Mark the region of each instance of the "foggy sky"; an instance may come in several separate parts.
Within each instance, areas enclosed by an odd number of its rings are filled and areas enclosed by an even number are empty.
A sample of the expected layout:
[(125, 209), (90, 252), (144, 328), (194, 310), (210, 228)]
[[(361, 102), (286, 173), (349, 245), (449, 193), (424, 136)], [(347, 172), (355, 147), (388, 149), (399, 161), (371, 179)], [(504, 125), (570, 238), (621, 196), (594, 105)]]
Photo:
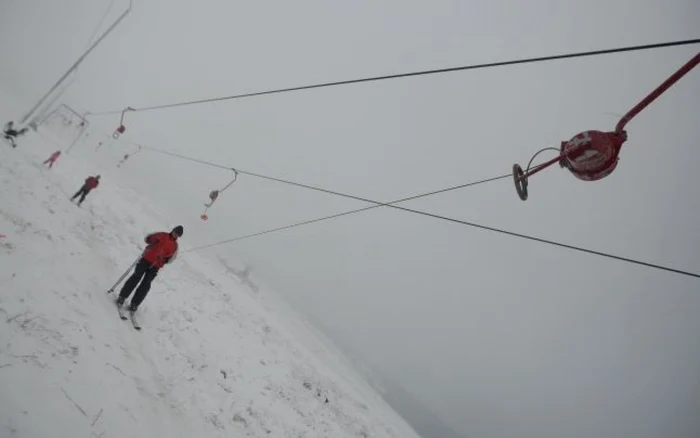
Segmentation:
[[(209, 250), (252, 265), (255, 275), (306, 313), (337, 341), (350, 346), (440, 414), (445, 421), (469, 437), (695, 437), (700, 435), (700, 281), (393, 210), (381, 208)], [(699, 50), (694, 46), (387, 81), (127, 115), (125, 139), (243, 169), (384, 201), (508, 173), (514, 161), (525, 165), (533, 153), (588, 129), (612, 130), (618, 118)], [(260, 2), (135, 0), (133, 13), (85, 62), (63, 100), (80, 111), (103, 111), (375, 75), (699, 37), (700, 2), (692, 0), (490, 1)], [(687, 270), (700, 272), (700, 199), (695, 175), (700, 158), (700, 70), (696, 69), (627, 125), (629, 136), (616, 171), (603, 181), (583, 183), (555, 165), (530, 180), (530, 200), (520, 202), (509, 179), (406, 203), (413, 208)], [(101, 168), (105, 184), (130, 184), (170, 211), (186, 228), (185, 248), (360, 207), (366, 204), (244, 176), (219, 198), (206, 224), (198, 218), (209, 191), (227, 184), (229, 172), (144, 152), (121, 169)], [(1, 86), (26, 104), (16, 112), (19, 118), (80, 55), (109, 1), (4, 0), (0, 5), (0, 49), (3, 59)], [(135, 147), (116, 142), (98, 159), (116, 161)], [(119, 116), (92, 118), (93, 128), (109, 134), (118, 124)], [(71, 152), (95, 154), (93, 136)], [(129, 2), (117, 1), (106, 22), (112, 22)]]

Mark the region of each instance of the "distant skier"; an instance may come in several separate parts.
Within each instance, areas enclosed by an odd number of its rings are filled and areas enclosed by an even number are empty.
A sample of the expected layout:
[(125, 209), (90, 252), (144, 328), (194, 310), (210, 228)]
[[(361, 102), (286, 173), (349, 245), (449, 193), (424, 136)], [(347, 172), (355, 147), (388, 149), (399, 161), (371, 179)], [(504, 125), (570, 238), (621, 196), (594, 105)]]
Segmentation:
[(91, 176), (86, 179), (83, 185), (80, 189), (71, 199), (72, 202), (75, 199), (80, 196), (80, 198), (77, 204), (79, 207), (85, 199), (88, 194), (99, 185), (100, 175)]
[(176, 259), (178, 251), (178, 245), (177, 241), (183, 234), (184, 229), (180, 224), (168, 232), (158, 232), (150, 234), (145, 238), (145, 242), (148, 246), (144, 251), (141, 258), (136, 265), (133, 273), (125, 283), (120, 292), (117, 302), (118, 306), (123, 306), (125, 301), (130, 295), (134, 289), (138, 285), (136, 291), (129, 304), (129, 312), (134, 313), (145, 298), (151, 288), (151, 283), (157, 275), (159, 271), (165, 264), (169, 264)]
[(27, 128), (23, 128), (20, 130), (15, 130), (13, 121), (8, 121), (5, 126), (3, 130), (3, 135), (5, 139), (9, 141), (13, 148), (16, 148), (16, 144), (15, 139), (20, 136), (25, 134), (28, 130)]
[(55, 162), (59, 157), (61, 154), (61, 150), (54, 152), (47, 160), (42, 163), (43, 164), (45, 165), (48, 164), (48, 168), (52, 168), (52, 167)]

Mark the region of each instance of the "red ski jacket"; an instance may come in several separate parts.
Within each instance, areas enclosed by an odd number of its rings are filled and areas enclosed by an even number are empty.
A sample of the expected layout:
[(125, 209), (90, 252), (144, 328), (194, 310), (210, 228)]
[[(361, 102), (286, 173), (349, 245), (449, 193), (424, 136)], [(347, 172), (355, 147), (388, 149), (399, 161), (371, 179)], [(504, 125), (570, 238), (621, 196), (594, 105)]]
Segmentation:
[(177, 257), (178, 247), (177, 240), (170, 233), (164, 232), (159, 232), (148, 235), (145, 239), (145, 241), (148, 245), (143, 254), (143, 258), (154, 266), (160, 269), (164, 266), (164, 264), (172, 262)]
[(93, 176), (89, 176), (85, 181), (85, 187), (91, 190), (95, 188), (99, 185), (99, 180)]

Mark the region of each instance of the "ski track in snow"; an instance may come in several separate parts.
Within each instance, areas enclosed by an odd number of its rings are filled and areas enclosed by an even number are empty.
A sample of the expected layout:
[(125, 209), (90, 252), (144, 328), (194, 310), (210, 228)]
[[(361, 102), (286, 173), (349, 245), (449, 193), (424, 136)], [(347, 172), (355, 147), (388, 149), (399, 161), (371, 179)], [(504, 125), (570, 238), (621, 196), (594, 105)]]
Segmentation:
[(261, 291), (253, 291), (222, 262), (198, 253), (181, 254), (177, 261), (160, 272), (138, 315), (143, 330), (139, 332), (118, 317), (112, 296), (105, 293), (139, 253), (145, 233), (174, 225), (146, 199), (134, 191), (112, 184), (102, 184), (79, 208), (68, 199), (95, 167), (75, 155), (63, 155), (52, 170), (42, 169), (40, 164), (56, 147), (32, 131), (20, 140), (17, 150), (0, 143), (0, 234), (0, 283), (0, 437), (72, 436), (77, 437), (215, 437), (222, 436), (277, 437), (418, 437), (348, 365), (325, 339), (294, 314), (282, 312), (286, 307)]

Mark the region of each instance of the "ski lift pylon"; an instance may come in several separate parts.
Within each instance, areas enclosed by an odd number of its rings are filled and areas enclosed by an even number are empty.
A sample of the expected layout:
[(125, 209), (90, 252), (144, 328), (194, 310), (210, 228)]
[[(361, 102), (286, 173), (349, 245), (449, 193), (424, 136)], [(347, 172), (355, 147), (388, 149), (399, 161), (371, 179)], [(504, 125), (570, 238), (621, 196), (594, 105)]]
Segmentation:
[(648, 95), (619, 120), (614, 131), (608, 132), (593, 130), (581, 132), (569, 140), (561, 143), (558, 156), (534, 167), (530, 166), (535, 157), (542, 151), (554, 148), (545, 148), (534, 155), (525, 170), (517, 163), (513, 165), (512, 174), (517, 193), (521, 200), (527, 200), (529, 178), (540, 171), (558, 162), (562, 168), (567, 168), (576, 178), (586, 181), (595, 181), (604, 178), (613, 172), (618, 163), (620, 150), (627, 138), (627, 133), (624, 128), (629, 121), (697, 65), (700, 61), (700, 52)]

